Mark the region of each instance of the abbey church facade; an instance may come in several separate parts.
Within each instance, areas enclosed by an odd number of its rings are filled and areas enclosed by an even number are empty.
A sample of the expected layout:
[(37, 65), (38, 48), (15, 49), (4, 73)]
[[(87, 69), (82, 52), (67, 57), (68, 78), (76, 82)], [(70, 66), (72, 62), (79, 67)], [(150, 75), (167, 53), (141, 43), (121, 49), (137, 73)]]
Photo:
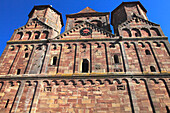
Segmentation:
[[(5, 113), (78, 113), (159, 113), (169, 113), (170, 105), (170, 45), (159, 24), (149, 21), (146, 15), (147, 11), (140, 2), (124, 2), (111, 12), (98, 12), (88, 7), (77, 13), (66, 15), (67, 20), (64, 33), (60, 34), (61, 28), (64, 26), (62, 18), (62, 14), (49, 5), (34, 6), (34, 7), (29, 14), (29, 19), (25, 25), (15, 30), (11, 38), (8, 42), (4, 51), (0, 58), (0, 112)], [(112, 25), (114, 29), (114, 35), (112, 32), (110, 26)]]

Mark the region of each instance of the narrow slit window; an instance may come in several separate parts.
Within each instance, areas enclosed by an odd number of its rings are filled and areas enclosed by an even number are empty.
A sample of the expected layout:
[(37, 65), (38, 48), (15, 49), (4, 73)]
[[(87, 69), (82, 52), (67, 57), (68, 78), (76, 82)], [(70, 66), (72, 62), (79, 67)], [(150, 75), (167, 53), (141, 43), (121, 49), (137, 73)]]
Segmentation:
[(21, 69), (18, 69), (17, 71), (17, 75), (19, 75), (21, 71)]
[(114, 55), (114, 59), (116, 65), (117, 63), (118, 65), (119, 61), (118, 55)]
[(154, 66), (150, 66), (151, 73), (152, 72), (156, 72), (156, 70)]
[(53, 57), (52, 65), (56, 65), (57, 63), (57, 57)]
[(89, 61), (87, 59), (83, 59), (82, 66), (82, 72), (84, 73), (88, 73), (89, 69)]
[(25, 58), (28, 58), (28, 53), (25, 53)]
[(9, 98), (6, 103), (5, 107), (6, 109), (9, 103)]
[(146, 55), (151, 55), (150, 51), (149, 50), (145, 50)]

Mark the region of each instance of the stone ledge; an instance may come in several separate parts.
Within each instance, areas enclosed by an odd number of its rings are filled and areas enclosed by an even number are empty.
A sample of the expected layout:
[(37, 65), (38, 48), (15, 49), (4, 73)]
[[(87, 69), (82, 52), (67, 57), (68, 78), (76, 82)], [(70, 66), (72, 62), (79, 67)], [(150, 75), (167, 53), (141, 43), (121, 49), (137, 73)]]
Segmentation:
[(144, 74), (138, 73), (128, 74), (124, 73), (118, 74), (107, 73), (103, 74), (105, 73), (97, 74), (84, 74), (80, 73), (74, 74), (64, 74), (60, 75), (58, 74), (54, 75), (38, 74), (32, 74), (16, 75), (0, 75), (0, 80), (19, 80), (17, 79), (24, 80), (28, 80), (29, 78), (29, 80), (33, 79), (31, 80), (44, 79), (63, 79), (61, 78), (68, 79), (81, 79), (102, 78), (170, 78), (170, 72), (168, 73), (163, 73), (165, 74), (159, 73), (154, 73), (150, 74), (152, 73)]

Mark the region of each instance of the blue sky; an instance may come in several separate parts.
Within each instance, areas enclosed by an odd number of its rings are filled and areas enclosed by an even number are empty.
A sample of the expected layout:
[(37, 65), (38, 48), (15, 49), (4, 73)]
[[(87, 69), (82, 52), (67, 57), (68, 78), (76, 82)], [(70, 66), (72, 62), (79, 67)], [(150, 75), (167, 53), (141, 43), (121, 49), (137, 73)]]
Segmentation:
[[(29, 12), (30, 12), (34, 5), (50, 5), (57, 10), (62, 13), (64, 24), (66, 23), (66, 20), (65, 15), (68, 14), (76, 13), (85, 8), (88, 6), (93, 9), (99, 12), (110, 12), (112, 11), (119, 5), (124, 1), (124, 2), (131, 1), (135, 1), (133, 0), (0, 0), (0, 26), (0, 39), (0, 55), (1, 55), (6, 45), (6, 43), (11, 37), (14, 31), (14, 29), (16, 29), (26, 24), (28, 17)], [(140, 1), (147, 10), (148, 11), (147, 15), (149, 20), (155, 23), (160, 24), (163, 31), (165, 35), (169, 37), (170, 35), (170, 24), (170, 0), (140, 0)], [(61, 29), (63, 33), (65, 26)]]

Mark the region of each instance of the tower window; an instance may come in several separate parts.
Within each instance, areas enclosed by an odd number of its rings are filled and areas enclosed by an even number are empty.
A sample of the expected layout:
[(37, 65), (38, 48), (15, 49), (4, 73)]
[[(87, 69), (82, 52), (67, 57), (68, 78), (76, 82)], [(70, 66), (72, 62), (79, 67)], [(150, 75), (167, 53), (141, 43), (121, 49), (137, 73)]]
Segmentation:
[(55, 56), (54, 58), (53, 56), (52, 65), (56, 65), (57, 61), (57, 57)]
[(21, 69), (18, 69), (17, 71), (17, 75), (19, 75), (21, 71)]
[(35, 39), (39, 39), (40, 33), (41, 32), (37, 31), (34, 33), (35, 37), (34, 35)]
[(151, 73), (152, 72), (156, 72), (156, 70), (154, 66), (150, 66)]
[(35, 35), (35, 39), (38, 39), (40, 37), (37, 35)]
[(84, 73), (88, 73), (89, 69), (89, 61), (87, 59), (83, 59), (82, 66), (82, 72)]
[(114, 58), (115, 64), (119, 63), (119, 60), (118, 55), (114, 55)]
[(25, 58), (28, 58), (28, 53), (25, 53)]
[(149, 50), (145, 50), (146, 55), (151, 55), (150, 51)]

